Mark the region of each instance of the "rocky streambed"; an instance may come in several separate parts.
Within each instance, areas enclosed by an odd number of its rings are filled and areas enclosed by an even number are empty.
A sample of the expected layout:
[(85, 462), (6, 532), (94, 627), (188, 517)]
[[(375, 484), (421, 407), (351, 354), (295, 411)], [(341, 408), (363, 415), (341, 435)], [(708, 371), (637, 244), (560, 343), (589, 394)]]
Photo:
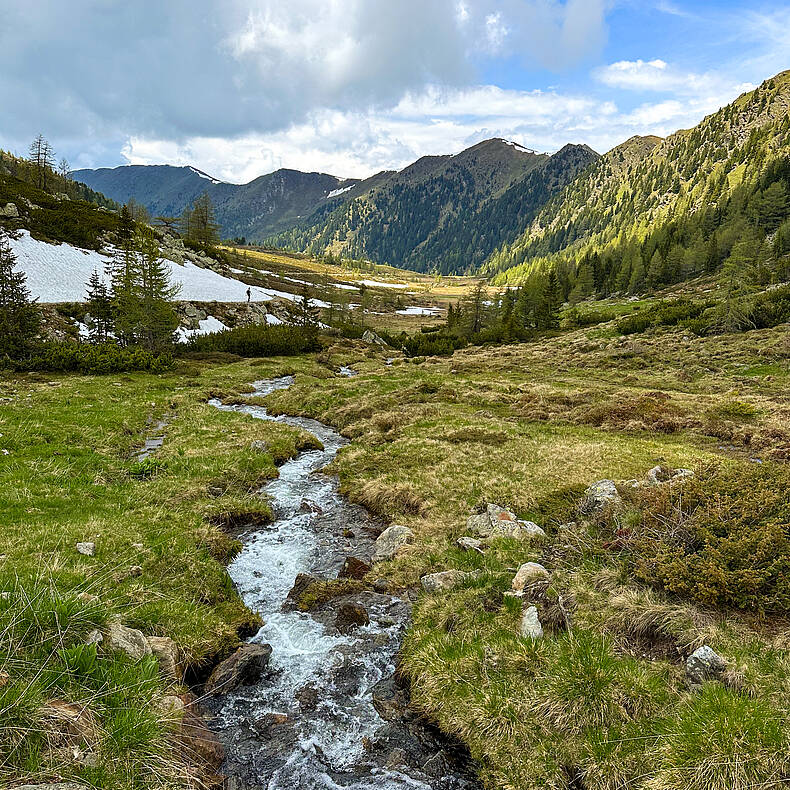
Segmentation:
[[(264, 488), (275, 513), (275, 522), (242, 536), (243, 549), (228, 570), (247, 606), (261, 615), (265, 624), (249, 642), (272, 647), (264, 672), (251, 685), (240, 685), (227, 694), (208, 696), (206, 702), (212, 713), (211, 726), (225, 746), (225, 772), (230, 790), (300, 790), (346, 788), (357, 790), (468, 790), (479, 787), (464, 749), (408, 710), (408, 687), (395, 677), (398, 648), (410, 618), (409, 594), (395, 594), (378, 582), (331, 599), (307, 612), (299, 610), (291, 593), (298, 576), (304, 586), (314, 578), (335, 579), (350, 557), (369, 563), (375, 539), (384, 526), (340, 496), (336, 480), (320, 472), (348, 441), (328, 426), (314, 420), (287, 416), (273, 417), (261, 406), (227, 405), (212, 400), (217, 408), (243, 412), (260, 419), (275, 420), (310, 431), (321, 440), (324, 449), (305, 452), (281, 466), (279, 477)], [(292, 377), (255, 382), (255, 396), (263, 396), (292, 385)]]

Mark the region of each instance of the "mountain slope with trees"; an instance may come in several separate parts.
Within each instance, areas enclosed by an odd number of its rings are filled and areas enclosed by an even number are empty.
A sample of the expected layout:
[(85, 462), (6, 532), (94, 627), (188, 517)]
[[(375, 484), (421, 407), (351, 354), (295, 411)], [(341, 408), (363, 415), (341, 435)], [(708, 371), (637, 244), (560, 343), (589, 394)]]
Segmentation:
[(524, 282), (537, 271), (555, 269), (566, 298), (580, 299), (617, 292), (641, 293), (707, 273), (729, 271), (732, 275), (730, 287), (738, 289), (787, 279), (786, 256), (790, 248), (790, 72), (784, 72), (707, 118), (694, 129), (679, 131), (667, 138), (633, 138), (609, 152), (540, 211), (531, 226), (513, 243), (499, 248), (483, 269), (500, 283)]
[(424, 157), (363, 194), (356, 195), (330, 213), (321, 212), (292, 229), (266, 240), (271, 244), (316, 254), (330, 253), (350, 257), (365, 257), (380, 263), (388, 262), (419, 271), (437, 271), (443, 273), (475, 271), (497, 246), (515, 237), (545, 201), (596, 160), (597, 154), (586, 146), (567, 146), (553, 156), (539, 154), (501, 139), (491, 139), (478, 144), (454, 156)]

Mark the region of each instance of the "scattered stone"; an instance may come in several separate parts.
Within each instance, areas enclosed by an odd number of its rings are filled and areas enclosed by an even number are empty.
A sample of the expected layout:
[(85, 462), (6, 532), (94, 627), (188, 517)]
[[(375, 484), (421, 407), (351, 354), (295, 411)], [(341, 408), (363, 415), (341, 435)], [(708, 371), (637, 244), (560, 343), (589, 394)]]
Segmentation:
[(158, 708), (165, 718), (174, 721), (181, 721), (183, 717), (185, 708), (184, 701), (179, 695), (165, 695), (158, 704)]
[(491, 530), (491, 521), (487, 513), (481, 513), (479, 514), (474, 514), (467, 519), (466, 528), (470, 532), (481, 537), (486, 537), (490, 536)]
[(95, 556), (95, 549), (96, 547), (94, 542), (78, 542), (76, 545), (76, 549), (78, 553), (87, 556)]
[(343, 566), (338, 574), (338, 578), (347, 578), (359, 580), (363, 579), (371, 569), (371, 566), (359, 559), (349, 555), (345, 560)]
[(546, 538), (547, 536), (544, 530), (539, 526), (533, 522), (529, 521), (518, 521), (518, 527), (516, 528), (514, 536), (517, 537), (531, 539), (537, 539)]
[(579, 511), (583, 514), (591, 515), (599, 512), (608, 507), (616, 507), (620, 505), (622, 501), (615, 484), (612, 480), (601, 480), (589, 486), (582, 501), (579, 506)]
[(523, 592), (526, 588), (538, 583), (546, 583), (550, 580), (550, 575), (548, 571), (543, 565), (533, 562), (528, 562), (521, 565), (518, 570), (512, 581), (512, 590), (518, 592)]
[(19, 218), (19, 212), (17, 207), (14, 203), (8, 202), (4, 207), (0, 208), (0, 217), (9, 218)]
[(373, 581), (373, 590), (378, 593), (382, 594), (388, 592), (390, 588), (390, 585), (388, 580), (384, 578), (378, 578)]
[(246, 644), (238, 649), (228, 658), (215, 667), (205, 685), (205, 693), (226, 693), (242, 685), (249, 685), (258, 681), (268, 666), (272, 650), (271, 646), (267, 644)]
[(147, 640), (153, 655), (158, 659), (160, 672), (165, 677), (180, 683), (182, 677), (178, 648), (175, 642), (169, 637), (153, 636), (148, 636)]
[(398, 525), (392, 525), (382, 532), (376, 541), (373, 557), (374, 562), (389, 560), (393, 559), (402, 547), (413, 541), (413, 532), (409, 527)]
[(466, 551), (475, 551), (482, 554), (483, 553), (482, 542), (474, 537), (468, 536), (462, 536), (457, 541), (458, 546)]
[(719, 655), (709, 645), (704, 645), (696, 650), (687, 658), (686, 665), (686, 669), (689, 679), (696, 683), (701, 683), (706, 679), (719, 677), (726, 671), (728, 664), (726, 660)]
[(449, 591), (459, 586), (474, 576), (470, 573), (458, 570), (448, 570), (440, 572), (426, 575), (422, 577), (421, 582), (423, 589), (427, 592), (432, 593), (440, 591)]
[(482, 538), (497, 537), (510, 537), (520, 539), (546, 538), (544, 530), (533, 522), (519, 520), (515, 514), (496, 504), (488, 503), (485, 512), (472, 515), (467, 520), (466, 528), (471, 534)]
[(543, 629), (538, 616), (538, 612), (536, 606), (530, 606), (523, 613), (520, 623), (520, 632), (523, 637), (534, 640), (538, 640), (542, 638), (544, 634)]
[(97, 724), (92, 714), (86, 706), (57, 699), (46, 701), (41, 709), (43, 724), (49, 743), (54, 746), (78, 746), (83, 744), (92, 745), (98, 740), (98, 729)]
[(133, 578), (141, 576), (143, 571), (141, 566), (136, 565), (130, 567), (128, 571), (128, 576)]
[(107, 649), (123, 651), (134, 660), (139, 660), (148, 655), (152, 655), (152, 649), (142, 632), (136, 629), (126, 627), (118, 623), (110, 623), (104, 636)]
[(250, 444), (250, 449), (256, 452), (261, 453), (267, 453), (269, 449), (266, 441), (260, 440), (253, 440)]
[(142, 551), (144, 547), (143, 543), (132, 543), (132, 548), (136, 550), (137, 551)]
[(348, 633), (360, 626), (368, 625), (369, 621), (369, 617), (367, 611), (361, 605), (348, 603), (341, 605), (337, 612), (335, 623), (336, 628), (342, 633)]

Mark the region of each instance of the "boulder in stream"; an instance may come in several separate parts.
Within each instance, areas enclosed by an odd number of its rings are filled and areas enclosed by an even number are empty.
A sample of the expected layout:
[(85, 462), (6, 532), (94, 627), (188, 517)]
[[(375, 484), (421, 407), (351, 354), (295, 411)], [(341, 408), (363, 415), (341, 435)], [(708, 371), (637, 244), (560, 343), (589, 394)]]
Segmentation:
[(269, 644), (245, 644), (229, 657), (220, 663), (212, 672), (205, 685), (206, 694), (221, 693), (226, 693), (242, 685), (249, 685), (257, 682), (268, 667), (272, 649)]
[(358, 627), (368, 625), (369, 621), (369, 617), (367, 612), (364, 607), (358, 604), (347, 603), (341, 605), (338, 610), (335, 621), (335, 625), (341, 633), (348, 633)]
[(338, 578), (348, 578), (358, 580), (362, 580), (372, 567), (365, 562), (353, 556), (348, 556), (345, 560), (343, 566), (338, 574)]

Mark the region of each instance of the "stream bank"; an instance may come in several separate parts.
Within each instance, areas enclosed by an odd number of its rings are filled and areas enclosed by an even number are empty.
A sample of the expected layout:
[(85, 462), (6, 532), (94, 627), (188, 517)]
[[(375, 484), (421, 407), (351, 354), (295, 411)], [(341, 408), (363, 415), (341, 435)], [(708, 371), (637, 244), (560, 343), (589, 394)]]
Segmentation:
[[(385, 526), (339, 495), (337, 481), (320, 472), (348, 442), (333, 429), (312, 419), (285, 416), (271, 417), (263, 406), (228, 405), (212, 400), (217, 408), (245, 413), (257, 419), (274, 420), (309, 431), (321, 441), (323, 449), (304, 452), (281, 466), (279, 477), (264, 487), (275, 514), (275, 522), (242, 535), (243, 549), (227, 569), (246, 605), (261, 616), (265, 624), (249, 642), (272, 646), (271, 660), (259, 681), (221, 696), (208, 696), (205, 705), (212, 714), (210, 725), (225, 746), (226, 759), (223, 769), (229, 790), (335, 790), (473, 790), (479, 787), (465, 749), (408, 710), (408, 685), (396, 678), (397, 653), (412, 610), (408, 594), (390, 592), (382, 579), (369, 588), (331, 599), (307, 613), (291, 605), (287, 598), (299, 573), (322, 579), (335, 579), (349, 555), (370, 564), (375, 538)], [(255, 383), (255, 398), (292, 385), (292, 376)], [(359, 624), (344, 625), (341, 610), (365, 610)]]

